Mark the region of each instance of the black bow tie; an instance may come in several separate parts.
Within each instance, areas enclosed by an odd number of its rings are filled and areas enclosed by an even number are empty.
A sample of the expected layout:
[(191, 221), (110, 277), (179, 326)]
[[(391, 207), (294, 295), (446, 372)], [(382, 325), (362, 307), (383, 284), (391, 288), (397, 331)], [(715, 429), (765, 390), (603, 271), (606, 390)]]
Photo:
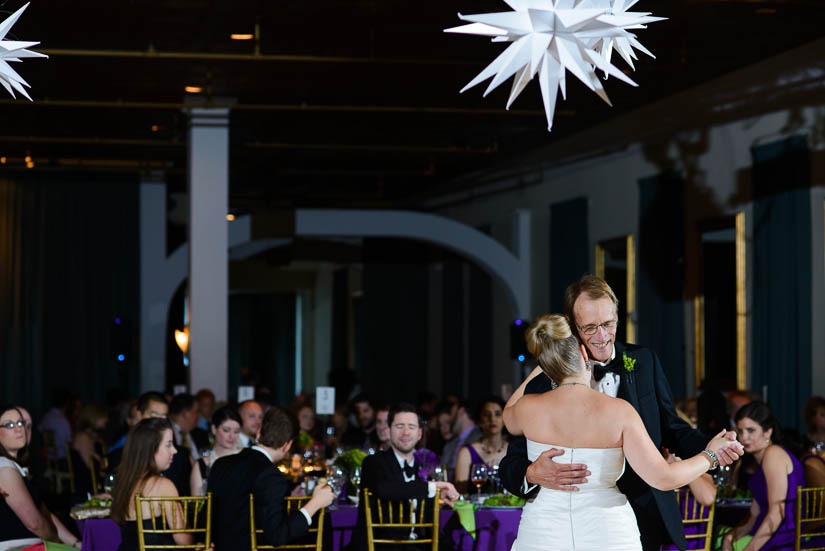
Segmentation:
[(598, 382), (604, 377), (607, 372), (611, 372), (618, 373), (617, 368), (613, 367), (612, 362), (604, 366), (599, 364), (593, 363), (593, 371), (594, 379)]
[(404, 473), (407, 478), (412, 477), (416, 475), (416, 469), (414, 465), (411, 465), (405, 461), (404, 465), (402, 469)]

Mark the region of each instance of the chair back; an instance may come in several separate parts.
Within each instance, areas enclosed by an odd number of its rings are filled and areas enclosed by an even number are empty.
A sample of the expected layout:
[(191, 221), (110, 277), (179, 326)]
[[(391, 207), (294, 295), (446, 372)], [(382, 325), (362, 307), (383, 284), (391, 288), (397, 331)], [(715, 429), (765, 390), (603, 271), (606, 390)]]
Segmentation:
[[(399, 501), (383, 500), (377, 497), (365, 487), (361, 495), (364, 502), (366, 521), (368, 551), (374, 551), (376, 544), (390, 544), (394, 545), (430, 543), (432, 551), (437, 551), (439, 542), (440, 489), (437, 489), (434, 498), (414, 499)], [(400, 536), (396, 539), (385, 537), (376, 537), (376, 530), (383, 529), (402, 529), (392, 531)], [(429, 531), (429, 537), (414, 531), (420, 528), (425, 534)], [(427, 520), (429, 511), (433, 511), (431, 520)]]
[[(711, 548), (715, 507), (715, 503), (708, 506), (700, 504), (687, 488), (677, 489), (677, 500), (681, 515), (686, 539), (688, 543), (687, 549), (694, 549), (706, 551), (710, 551)], [(698, 542), (691, 545), (692, 541)]]
[[(817, 487), (805, 488), (797, 485), (796, 494), (796, 518), (794, 551), (810, 551), (825, 550), (825, 512), (825, 487)], [(808, 540), (808, 538), (818, 538), (815, 540)]]
[[(146, 497), (136, 494), (135, 499), (136, 524), (140, 551), (145, 551), (149, 549), (209, 549), (212, 543), (211, 536), (211, 503), (212, 499), (211, 492), (204, 496)], [(192, 544), (146, 544), (146, 534), (166, 534), (171, 535), (176, 533), (203, 534), (203, 540), (199, 542), (197, 536)], [(151, 520), (151, 528), (144, 527), (143, 504), (148, 504)]]
[(99, 460), (94, 454), (90, 458), (90, 469), (92, 489), (93, 496), (103, 492), (101, 476), (105, 468), (106, 462), (105, 457), (103, 461)]
[(71, 483), (71, 476), (69, 472), (59, 470), (58, 457), (56, 439), (55, 434), (53, 430), (46, 430), (42, 432), (45, 466), (44, 477), (53, 482), (56, 493), (63, 494), (63, 485), (65, 481)]
[[(250, 493), (249, 500), (250, 522), (250, 530), (251, 550), (256, 551), (260, 549), (313, 549), (317, 551), (322, 551), (324, 521), (325, 509), (319, 511), (315, 528), (310, 528), (308, 532), (316, 535), (314, 543), (292, 544), (287, 544), (276, 546), (265, 544), (258, 544), (257, 540), (258, 534), (262, 534), (264, 530), (256, 527), (255, 516), (254, 495)], [(288, 516), (297, 511), (311, 499), (310, 495), (305, 497), (285, 497), (285, 503), (286, 515)]]

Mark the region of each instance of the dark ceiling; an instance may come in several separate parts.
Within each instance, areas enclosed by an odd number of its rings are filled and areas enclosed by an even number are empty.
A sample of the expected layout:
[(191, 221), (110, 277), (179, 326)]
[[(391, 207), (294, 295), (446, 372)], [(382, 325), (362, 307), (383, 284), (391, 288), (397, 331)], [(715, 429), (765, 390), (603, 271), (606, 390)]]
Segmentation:
[[(641, 86), (634, 89), (612, 78), (605, 86), (615, 106), (609, 107), (572, 77), (568, 78), (568, 100), (558, 105), (553, 132), (547, 133), (537, 83), (531, 83), (509, 112), (504, 110), (509, 82), (484, 99), (481, 86), (460, 95), (458, 91), (505, 47), (480, 37), (442, 33), (442, 29), (462, 24), (455, 14), (509, 10), (501, 0), (452, 0), (415, 2), (396, 0), (331, 0), (308, 2), (176, 0), (163, 2), (95, 0), (80, 2), (34, 0), (7, 38), (40, 41), (50, 60), (30, 59), (15, 67), (32, 86), (33, 103), (0, 96), (0, 156), (7, 158), (0, 170), (19, 170), (31, 155), (35, 171), (107, 171), (164, 170), (173, 184), (184, 187), (186, 163), (186, 101), (232, 99), (230, 193), (231, 208), (242, 211), (301, 206), (417, 207), (423, 200), (471, 184), (455, 178), (470, 171), (502, 164), (515, 154), (545, 145), (600, 122), (825, 35), (825, 3), (820, 0), (641, 0), (634, 9), (670, 18), (638, 33), (640, 41), (657, 55), (657, 59), (642, 58), (632, 76)], [(230, 40), (230, 33), (253, 33), (257, 24), (259, 41)], [(0, 6), (7, 13), (19, 8), (22, 0), (6, 0)], [(202, 86), (202, 94), (186, 94), (184, 86)], [(613, 63), (626, 68), (617, 56)]]

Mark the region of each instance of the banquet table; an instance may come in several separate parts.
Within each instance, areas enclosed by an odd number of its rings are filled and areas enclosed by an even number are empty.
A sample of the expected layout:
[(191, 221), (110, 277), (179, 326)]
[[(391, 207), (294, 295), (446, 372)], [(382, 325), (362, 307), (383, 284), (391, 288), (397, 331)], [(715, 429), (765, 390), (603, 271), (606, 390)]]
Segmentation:
[[(445, 508), (440, 513), (441, 537), (445, 543), (452, 540), (452, 548), (458, 551), (489, 551), (509, 549), (516, 537), (521, 514), (521, 508), (480, 508), (475, 512), (477, 536), (475, 540), (459, 523), (457, 514), (451, 509)], [(355, 526), (357, 522), (357, 507), (350, 505), (342, 505), (327, 513), (328, 523), (325, 529), (327, 537), (323, 548), (334, 551), (350, 551)], [(83, 541), (82, 551), (116, 551), (120, 541), (120, 529), (110, 518), (95, 518), (77, 522)]]

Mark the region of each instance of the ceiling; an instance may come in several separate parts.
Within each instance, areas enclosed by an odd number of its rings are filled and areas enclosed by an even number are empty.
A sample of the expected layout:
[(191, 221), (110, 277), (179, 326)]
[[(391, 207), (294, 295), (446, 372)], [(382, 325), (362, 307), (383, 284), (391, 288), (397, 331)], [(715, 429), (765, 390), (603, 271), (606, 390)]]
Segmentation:
[[(459, 95), (459, 91), (504, 48), (483, 38), (443, 33), (442, 29), (462, 24), (455, 14), (509, 10), (501, 0), (450, 0), (413, 2), (398, 0), (329, 0), (309, 2), (175, 0), (152, 2), (134, 0), (70, 2), (34, 0), (7, 38), (40, 41), (50, 60), (30, 59), (15, 68), (31, 85), (34, 103), (0, 96), (0, 170), (25, 170), (25, 157), (32, 157), (34, 171), (164, 171), (173, 187), (185, 189), (187, 101), (234, 102), (231, 117), (230, 207), (241, 212), (308, 206), (419, 208), (426, 200), (472, 184), (458, 175), (507, 163), (508, 159), (719, 76), (824, 36), (825, 3), (818, 0), (641, 0), (634, 9), (670, 18), (637, 33), (640, 40), (658, 59), (641, 58), (633, 77), (641, 86), (635, 89), (611, 78), (605, 85), (614, 105), (612, 109), (573, 78), (568, 78), (568, 100), (559, 104), (552, 133), (547, 132), (537, 83), (531, 83), (509, 112), (504, 109), (509, 83), (482, 99), (482, 86)], [(254, 33), (257, 25), (258, 40), (231, 40), (230, 33)], [(22, 0), (4, 0), (0, 9), (11, 13), (22, 5)], [(200, 94), (185, 93), (185, 86), (202, 87)]]

